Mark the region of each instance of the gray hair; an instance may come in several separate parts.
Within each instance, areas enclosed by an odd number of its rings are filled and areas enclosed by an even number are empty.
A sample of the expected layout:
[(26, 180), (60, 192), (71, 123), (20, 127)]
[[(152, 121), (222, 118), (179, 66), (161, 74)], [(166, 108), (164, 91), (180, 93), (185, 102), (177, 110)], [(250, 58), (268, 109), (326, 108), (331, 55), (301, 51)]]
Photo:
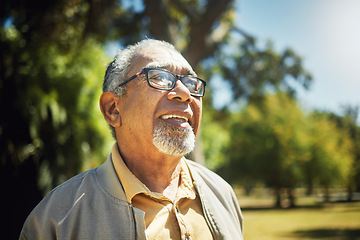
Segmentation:
[(136, 56), (137, 52), (145, 48), (152, 47), (165, 47), (178, 52), (173, 45), (167, 42), (158, 40), (150, 39), (145, 39), (133, 45), (130, 45), (124, 49), (118, 50), (118, 51), (114, 59), (108, 66), (105, 74), (103, 86), (103, 92), (107, 92), (109, 91), (114, 93), (119, 96), (126, 94), (125, 86), (122, 86), (117, 89), (117, 85), (120, 84), (128, 73), (130, 67), (133, 61)]
[[(121, 82), (125, 80), (125, 76), (127, 75), (129, 70), (132, 63), (136, 57), (137, 52), (145, 48), (152, 47), (164, 47), (178, 52), (173, 45), (167, 42), (153, 39), (146, 39), (136, 43), (128, 46), (124, 49), (118, 50), (115, 57), (113, 61), (109, 64), (105, 73), (103, 85), (103, 92), (112, 92), (118, 96), (122, 97), (126, 95), (126, 85), (117, 87)], [(112, 136), (116, 139), (115, 130), (110, 124), (110, 128), (112, 132)]]

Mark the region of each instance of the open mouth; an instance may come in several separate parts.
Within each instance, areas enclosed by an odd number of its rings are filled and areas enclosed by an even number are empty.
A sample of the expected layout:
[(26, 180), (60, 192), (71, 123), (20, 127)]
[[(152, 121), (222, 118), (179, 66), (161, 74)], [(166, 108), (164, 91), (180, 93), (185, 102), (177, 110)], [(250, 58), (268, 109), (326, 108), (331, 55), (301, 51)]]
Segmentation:
[(186, 128), (190, 127), (190, 125), (187, 117), (178, 115), (171, 114), (169, 115), (162, 115), (161, 118), (162, 119), (171, 124), (177, 126), (181, 127)]

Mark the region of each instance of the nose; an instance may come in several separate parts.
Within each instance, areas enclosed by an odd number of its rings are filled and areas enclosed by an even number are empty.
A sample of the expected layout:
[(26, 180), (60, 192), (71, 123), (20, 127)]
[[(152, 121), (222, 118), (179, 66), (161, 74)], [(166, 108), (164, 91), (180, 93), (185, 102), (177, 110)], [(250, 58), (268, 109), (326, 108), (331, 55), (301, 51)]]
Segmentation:
[(178, 79), (177, 79), (175, 87), (169, 92), (168, 97), (171, 101), (173, 99), (183, 102), (189, 102), (189, 103), (193, 100), (190, 93), (189, 89)]

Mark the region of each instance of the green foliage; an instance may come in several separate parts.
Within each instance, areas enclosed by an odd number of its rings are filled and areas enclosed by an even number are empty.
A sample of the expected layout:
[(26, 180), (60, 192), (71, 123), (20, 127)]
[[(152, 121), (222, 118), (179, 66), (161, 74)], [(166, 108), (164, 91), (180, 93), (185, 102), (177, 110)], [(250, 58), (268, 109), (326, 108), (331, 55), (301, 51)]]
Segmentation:
[(309, 154), (303, 164), (303, 172), (307, 186), (315, 185), (316, 186), (330, 187), (336, 184), (345, 187), (350, 173), (350, 169), (354, 159), (354, 155), (352, 154), (353, 142), (347, 132), (342, 129), (338, 128), (334, 122), (329, 120), (327, 116), (325, 115), (312, 114), (309, 118), (310, 123), (308, 129), (309, 138), (308, 147)]
[(299, 157), (301, 154), (301, 146), (299, 146), (297, 140), (300, 136), (303, 117), (301, 112), (294, 101), (283, 94), (275, 96), (267, 96), (266, 100), (260, 105), (250, 104), (239, 114), (235, 114), (232, 120), (231, 131), (231, 141), (228, 150), (231, 161), (234, 171), (231, 175), (234, 181), (242, 178), (252, 182), (261, 180), (272, 187), (293, 187), (298, 181), (299, 177)]
[[(225, 112), (217, 112), (215, 109), (207, 108), (203, 113), (201, 133), (202, 141), (203, 148), (207, 167), (213, 170), (215, 170), (227, 163), (227, 157), (223, 150), (229, 145), (230, 136), (229, 133), (228, 119), (229, 113)], [(217, 115), (219, 117), (215, 122), (214, 119)]]
[[(98, 99), (101, 93), (102, 78), (105, 70), (105, 63), (109, 61), (105, 56), (101, 45), (91, 40), (82, 43), (82, 47), (78, 49), (79, 42), (72, 42), (75, 50), (62, 52), (57, 44), (47, 45), (38, 48), (36, 52), (25, 49), (17, 55), (22, 63), (17, 71), (13, 73), (12, 77), (4, 81), (14, 81), (12, 88), (8, 88), (5, 82), (2, 89), (2, 97), (1, 106), (7, 109), (11, 108), (12, 114), (2, 121), (2, 141), (6, 142), (3, 146), (13, 145), (14, 148), (2, 149), (2, 158), (8, 158), (5, 156), (16, 156), (13, 160), (15, 164), (21, 164), (31, 157), (40, 168), (50, 172), (48, 183), (42, 185), (48, 190), (76, 173), (81, 169), (83, 160), (90, 153), (101, 152), (106, 136), (103, 132), (105, 125), (102, 120), (101, 114), (97, 106)], [(22, 124), (21, 130), (15, 125), (20, 117)], [(7, 39), (11, 43), (17, 39)], [(7, 29), (5, 31), (15, 31)]]
[(357, 118), (359, 111), (359, 107), (348, 106), (344, 106), (344, 116), (339, 116), (333, 113), (322, 113), (316, 112), (315, 116), (317, 117), (322, 116), (320, 117), (326, 118), (332, 121), (337, 127), (343, 131), (345, 135), (349, 135), (352, 142), (351, 153), (353, 157), (353, 163), (351, 167), (350, 173), (347, 179), (348, 199), (351, 200), (353, 190), (354, 191), (360, 191), (360, 128), (357, 123)]
[(89, 6), (88, 2), (69, 2), (57, 1), (38, 4), (26, 1), (5, 1), (6, 11), (1, 11), (0, 42), (1, 51), (0, 56), (0, 105), (3, 114), (0, 120), (0, 172), (2, 188), (7, 194), (3, 211), (9, 225), (4, 227), (13, 232), (11, 236), (18, 236), (21, 226), (29, 212), (50, 189), (84, 169), (95, 165), (95, 161), (104, 161), (104, 147), (109, 142), (110, 134), (98, 108), (98, 100), (100, 95), (105, 66), (110, 61), (105, 55), (102, 44), (92, 37), (91, 28), (86, 27)]
[(286, 49), (282, 52), (278, 52), (274, 51), (271, 41), (264, 47), (259, 47), (255, 38), (246, 34), (241, 31), (235, 33), (242, 33), (241, 37), (234, 33), (229, 36), (228, 39), (216, 53), (217, 62), (212, 70), (219, 73), (222, 77), (230, 83), (233, 95), (235, 100), (242, 99), (253, 101), (260, 101), (268, 91), (276, 92), (280, 90), (295, 96), (296, 94), (295, 86), (297, 84), (307, 89), (310, 85), (312, 81), (312, 76), (302, 67), (302, 59), (291, 49)]
[(267, 95), (263, 102), (255, 104), (250, 103), (244, 110), (237, 114), (233, 114), (230, 129), (230, 142), (226, 154), (230, 161), (220, 171), (231, 180), (248, 184), (263, 183), (275, 189), (288, 188), (292, 189), (300, 184), (306, 184), (310, 187), (315, 186), (329, 187), (335, 185), (346, 186), (353, 158), (352, 150), (354, 145), (347, 133), (337, 127), (335, 123), (323, 117), (305, 114), (294, 101), (285, 94)]

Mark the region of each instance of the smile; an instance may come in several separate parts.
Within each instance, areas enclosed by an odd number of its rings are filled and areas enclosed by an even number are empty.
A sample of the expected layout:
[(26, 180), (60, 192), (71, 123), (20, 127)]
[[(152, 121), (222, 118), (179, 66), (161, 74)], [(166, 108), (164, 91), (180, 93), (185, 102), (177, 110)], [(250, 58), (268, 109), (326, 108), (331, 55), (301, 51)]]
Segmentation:
[(184, 117), (185, 116), (173, 115), (162, 115), (161, 118), (165, 120), (170, 119), (174, 119), (175, 121), (188, 122), (188, 118)]
[(173, 114), (166, 114), (161, 116), (161, 119), (166, 121), (167, 123), (178, 127), (185, 128), (191, 128), (190, 123), (188, 121), (189, 119), (187, 117), (179, 115)]

